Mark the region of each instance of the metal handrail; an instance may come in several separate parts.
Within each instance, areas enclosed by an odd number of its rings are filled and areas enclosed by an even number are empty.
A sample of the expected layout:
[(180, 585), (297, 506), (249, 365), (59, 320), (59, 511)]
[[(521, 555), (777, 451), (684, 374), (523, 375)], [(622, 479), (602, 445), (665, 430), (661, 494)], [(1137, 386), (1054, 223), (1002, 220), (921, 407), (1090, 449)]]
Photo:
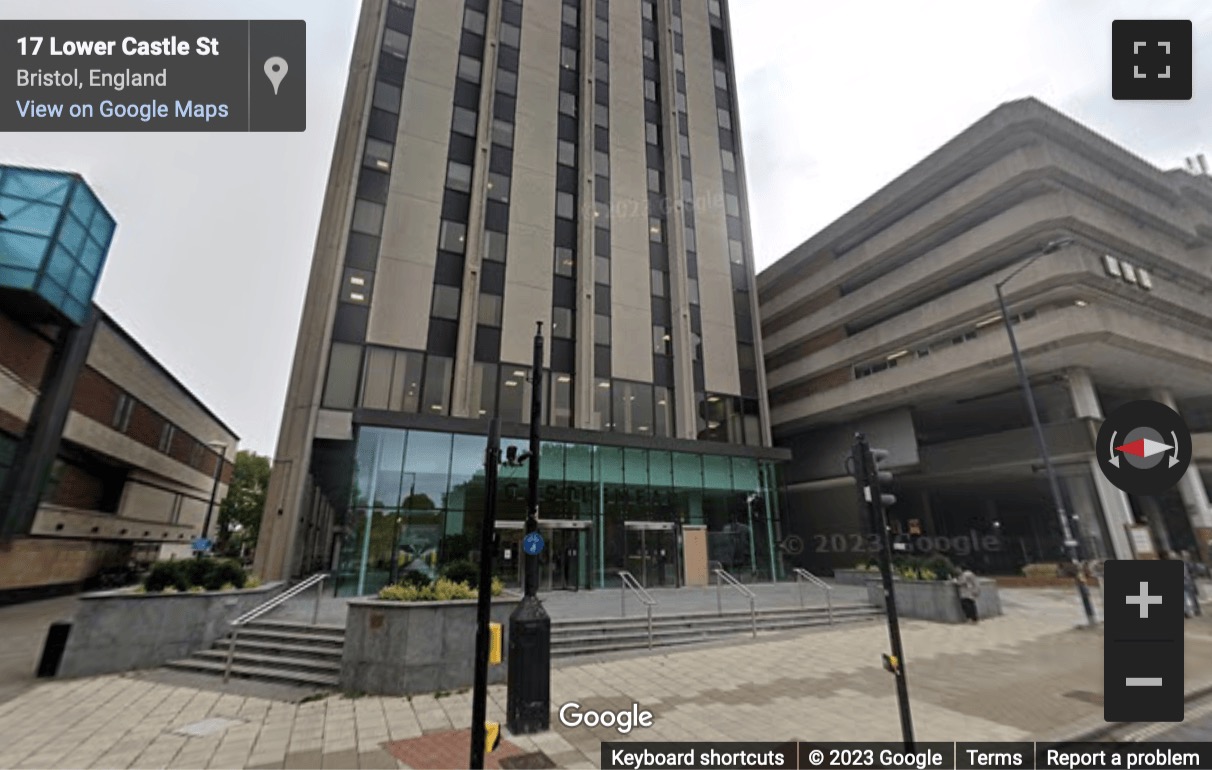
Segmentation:
[(653, 608), (657, 602), (628, 570), (620, 570), (618, 574), (621, 581), (621, 606), (622, 616), (626, 617), (626, 597), (629, 589), (645, 605), (647, 618), (648, 648), (652, 650), (653, 642)]
[(240, 628), (314, 586), (317, 588), (312, 622), (314, 626), (318, 617), (323, 582), (331, 576), (327, 573), (319, 573), (309, 577), (298, 584), (279, 594), (238, 617), (230, 623), (230, 631), (228, 647), (223, 676), (224, 684), (229, 680), (237, 637)]
[(757, 631), (755, 601), (757, 596), (735, 577), (722, 568), (713, 570), (717, 578), (717, 606), (718, 612), (722, 617), (722, 583), (726, 582), (749, 600), (752, 626), (752, 634), (756, 639)]
[(831, 595), (833, 588), (818, 577), (803, 568), (795, 568), (794, 572), (799, 593), (801, 608), (805, 606), (803, 590), (803, 581), (807, 581), (824, 590), (824, 594), (827, 601), (828, 618), (831, 625), (834, 621)]

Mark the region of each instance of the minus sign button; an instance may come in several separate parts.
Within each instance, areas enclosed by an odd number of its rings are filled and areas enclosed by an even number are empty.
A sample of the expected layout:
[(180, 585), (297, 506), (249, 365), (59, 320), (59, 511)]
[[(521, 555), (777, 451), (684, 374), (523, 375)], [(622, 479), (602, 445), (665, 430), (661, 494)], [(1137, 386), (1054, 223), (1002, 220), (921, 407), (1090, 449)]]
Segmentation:
[(1163, 683), (1162, 677), (1126, 677), (1126, 686), (1131, 687), (1161, 687)]

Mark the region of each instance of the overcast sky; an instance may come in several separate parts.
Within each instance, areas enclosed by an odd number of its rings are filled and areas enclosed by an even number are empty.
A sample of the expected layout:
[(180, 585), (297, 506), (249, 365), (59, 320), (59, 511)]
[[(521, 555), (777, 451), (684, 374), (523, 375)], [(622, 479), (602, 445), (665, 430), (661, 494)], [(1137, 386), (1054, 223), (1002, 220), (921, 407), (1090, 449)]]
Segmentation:
[[(732, 0), (733, 32), (756, 257), (759, 270), (854, 206), (1003, 101), (1034, 95), (1162, 168), (1178, 167), (1186, 156), (1212, 148), (1212, 2), (1148, 0)], [(0, 134), (0, 162), (80, 171), (120, 222), (98, 294), (98, 302), (242, 437), (242, 446), (269, 455), (274, 450), (344, 85), (358, 2), (349, 0), (0, 0), (0, 19), (304, 18), (308, 26), (308, 131), (297, 134)], [(1115, 18), (1188, 18), (1195, 23), (1195, 94), (1190, 103), (1114, 102), (1110, 97), (1110, 29)]]

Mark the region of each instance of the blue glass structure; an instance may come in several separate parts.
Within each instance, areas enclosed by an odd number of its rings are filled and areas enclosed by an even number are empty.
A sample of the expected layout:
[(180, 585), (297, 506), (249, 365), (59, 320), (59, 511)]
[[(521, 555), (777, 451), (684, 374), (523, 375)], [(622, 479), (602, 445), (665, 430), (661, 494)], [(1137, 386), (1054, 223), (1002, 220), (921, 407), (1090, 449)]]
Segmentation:
[(0, 165), (0, 289), (7, 309), (34, 320), (67, 322), (80, 326), (88, 311), (115, 231), (115, 221), (83, 179), (78, 174)]

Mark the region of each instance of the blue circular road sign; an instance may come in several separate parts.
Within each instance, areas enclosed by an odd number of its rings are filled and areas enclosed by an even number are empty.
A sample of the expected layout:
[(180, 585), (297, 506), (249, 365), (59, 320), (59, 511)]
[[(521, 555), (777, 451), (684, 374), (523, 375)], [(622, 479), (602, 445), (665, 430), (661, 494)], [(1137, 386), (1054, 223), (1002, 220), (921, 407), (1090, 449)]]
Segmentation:
[(544, 538), (537, 532), (532, 532), (523, 537), (522, 547), (524, 552), (528, 555), (537, 555), (543, 550), (544, 544)]

